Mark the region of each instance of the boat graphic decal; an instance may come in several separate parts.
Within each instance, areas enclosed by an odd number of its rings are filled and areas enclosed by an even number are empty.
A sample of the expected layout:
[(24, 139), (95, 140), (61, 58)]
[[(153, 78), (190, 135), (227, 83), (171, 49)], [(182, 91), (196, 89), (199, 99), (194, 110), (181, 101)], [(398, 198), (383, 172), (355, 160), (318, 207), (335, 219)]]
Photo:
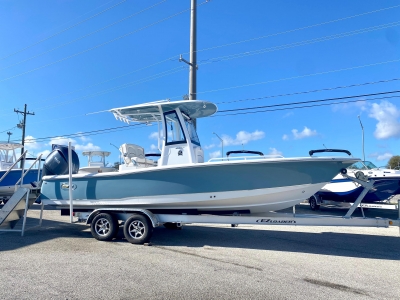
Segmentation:
[(267, 219), (259, 219), (257, 220), (256, 221), (256, 222), (261, 223), (266, 223), (279, 224), (277, 223), (282, 224), (296, 224), (296, 221), (294, 220), (283, 220)]
[[(61, 189), (65, 190), (69, 190), (69, 184), (67, 183), (62, 183), (61, 185)], [(72, 184), (72, 190), (75, 190), (77, 188), (76, 184)]]

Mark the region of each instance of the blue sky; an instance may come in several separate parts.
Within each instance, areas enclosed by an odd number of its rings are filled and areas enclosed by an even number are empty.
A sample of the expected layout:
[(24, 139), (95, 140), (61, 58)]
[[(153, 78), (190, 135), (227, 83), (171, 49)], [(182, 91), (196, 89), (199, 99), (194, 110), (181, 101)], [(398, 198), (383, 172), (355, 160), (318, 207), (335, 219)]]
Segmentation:
[[(281, 110), (277, 110), (224, 116), (229, 113), (218, 113), (213, 117), (198, 120), (198, 133), (207, 159), (221, 155), (221, 144), (213, 131), (224, 139), (224, 151), (243, 149), (282, 154), (286, 157), (307, 156), (310, 149), (333, 148), (348, 149), (357, 157), (362, 157), (362, 134), (358, 116), (363, 122), (365, 133), (365, 157), (379, 166), (385, 165), (392, 155), (399, 155), (400, 117), (399, 93), (384, 94), (324, 102), (309, 101), (390, 92), (400, 89), (400, 43), (400, 1), (315, 1), (214, 0), (204, 3), (198, 0), (198, 68), (197, 99), (215, 102), (220, 111), (297, 102), (310, 102), (300, 105), (337, 104)], [(0, 140), (8, 140), (7, 130), (12, 132), (11, 140), (20, 141), (22, 133), (15, 125), (22, 119), (13, 110), (23, 110), (24, 103), (36, 115), (27, 117), (27, 147), (32, 154), (49, 153), (52, 143), (66, 143), (66, 135), (77, 134), (71, 138), (79, 155), (84, 150), (103, 150), (112, 152), (108, 161), (112, 163), (119, 160), (118, 152), (110, 143), (118, 146), (124, 143), (139, 144), (149, 153), (158, 142), (152, 138), (156, 125), (109, 132), (92, 132), (125, 125), (106, 112), (90, 114), (113, 108), (164, 99), (178, 100), (188, 93), (188, 67), (178, 59), (180, 54), (189, 59), (190, 0), (147, 1), (97, 0), (20, 1), (0, 0), (0, 43), (0, 93), (1, 109)]]

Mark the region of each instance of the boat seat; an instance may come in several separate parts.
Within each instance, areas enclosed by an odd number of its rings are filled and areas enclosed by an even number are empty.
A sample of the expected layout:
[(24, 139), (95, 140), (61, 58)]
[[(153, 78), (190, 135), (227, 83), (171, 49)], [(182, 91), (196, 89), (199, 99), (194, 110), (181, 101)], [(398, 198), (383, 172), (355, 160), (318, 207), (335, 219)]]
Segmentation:
[(120, 146), (120, 151), (123, 157), (124, 161), (126, 165), (135, 165), (138, 167), (145, 167), (154, 166), (158, 165), (152, 160), (148, 159), (146, 159), (144, 149), (141, 147), (137, 145), (133, 144), (124, 144)]

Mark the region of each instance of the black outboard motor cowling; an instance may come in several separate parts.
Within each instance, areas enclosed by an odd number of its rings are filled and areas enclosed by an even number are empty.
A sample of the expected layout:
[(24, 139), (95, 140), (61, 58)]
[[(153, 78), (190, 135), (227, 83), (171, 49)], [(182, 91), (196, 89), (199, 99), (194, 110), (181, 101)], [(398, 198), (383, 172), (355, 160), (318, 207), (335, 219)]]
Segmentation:
[[(44, 163), (43, 168), (43, 176), (50, 175), (65, 175), (69, 174), (68, 163), (68, 147), (63, 146), (59, 146), (51, 152), (47, 157)], [(72, 149), (72, 174), (77, 174), (79, 170), (79, 159), (77, 153)]]

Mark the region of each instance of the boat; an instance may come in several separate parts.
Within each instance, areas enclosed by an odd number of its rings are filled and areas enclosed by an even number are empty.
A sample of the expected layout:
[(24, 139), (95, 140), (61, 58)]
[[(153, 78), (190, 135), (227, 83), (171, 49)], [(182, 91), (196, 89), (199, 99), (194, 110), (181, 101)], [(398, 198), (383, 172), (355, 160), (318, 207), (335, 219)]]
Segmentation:
[[(360, 159), (350, 157), (318, 157), (312, 156), (308, 157), (286, 158), (274, 155), (253, 156), (249, 159), (212, 158), (208, 161), (204, 161), (204, 153), (194, 125), (193, 119), (209, 117), (217, 111), (216, 105), (211, 102), (199, 100), (189, 100), (171, 101), (165, 100), (118, 108), (109, 109), (116, 119), (129, 124), (135, 122), (146, 124), (158, 123), (158, 147), (161, 153), (157, 161), (149, 159), (144, 153), (144, 149), (136, 144), (125, 144), (120, 148), (124, 161), (117, 172), (111, 172), (84, 174), (71, 174), (72, 185), (69, 184), (69, 176), (64, 174), (55, 174), (42, 176), (41, 198), (42, 204), (60, 208), (70, 208), (69, 192), (71, 189), (73, 209), (120, 208), (138, 208), (147, 209), (153, 212), (197, 214), (246, 214), (255, 215), (287, 208), (300, 203), (318, 191), (339, 172)], [(50, 154), (46, 160), (44, 169), (49, 170), (49, 166), (54, 155)]]
[[(0, 142), (0, 199), (6, 202), (9, 197), (14, 193), (16, 184), (20, 185), (19, 182), (23, 174), (29, 166), (28, 164), (30, 160), (37, 160), (34, 158), (26, 158), (24, 165), (25, 167), (23, 171), (16, 162), (19, 157), (17, 158), (16, 150), (23, 148), (23, 145), (21, 144), (10, 142)], [(25, 174), (22, 183), (22, 187), (26, 187), (31, 189), (36, 187), (41, 175), (38, 168), (33, 168)]]
[[(347, 175), (356, 178), (365, 180), (373, 179), (374, 181), (373, 188), (369, 190), (367, 194), (363, 197), (362, 203), (385, 203), (392, 196), (400, 193), (400, 171), (398, 170), (383, 168), (379, 168), (370, 161), (360, 161), (353, 164), (347, 168)], [(363, 190), (363, 187), (358, 183), (346, 177), (339, 173), (326, 185), (319, 191), (315, 194), (319, 202), (324, 201), (328, 201), (348, 203), (354, 203)], [(310, 202), (311, 208), (315, 210), (314, 204)]]
[(110, 167), (106, 166), (105, 158), (109, 156), (111, 152), (106, 151), (102, 151), (96, 150), (98, 151), (85, 151), (81, 154), (88, 157), (88, 166), (79, 168), (79, 173), (92, 173), (111, 172), (115, 172), (118, 170), (113, 167)]

